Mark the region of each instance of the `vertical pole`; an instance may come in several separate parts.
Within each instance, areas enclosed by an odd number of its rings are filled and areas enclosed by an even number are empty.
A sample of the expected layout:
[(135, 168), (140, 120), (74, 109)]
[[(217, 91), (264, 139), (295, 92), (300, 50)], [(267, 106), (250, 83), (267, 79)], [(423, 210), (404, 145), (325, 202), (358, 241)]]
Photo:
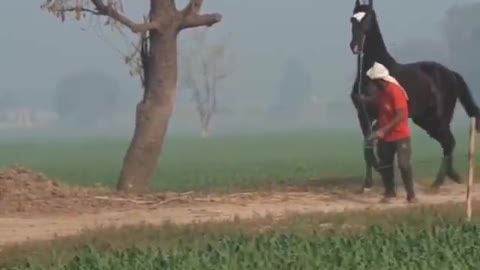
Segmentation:
[(476, 120), (475, 117), (472, 117), (470, 123), (469, 149), (469, 169), (467, 186), (466, 195), (466, 207), (467, 221), (469, 222), (471, 221), (472, 211), (472, 196), (471, 196), (474, 178), (475, 153), (475, 124)]

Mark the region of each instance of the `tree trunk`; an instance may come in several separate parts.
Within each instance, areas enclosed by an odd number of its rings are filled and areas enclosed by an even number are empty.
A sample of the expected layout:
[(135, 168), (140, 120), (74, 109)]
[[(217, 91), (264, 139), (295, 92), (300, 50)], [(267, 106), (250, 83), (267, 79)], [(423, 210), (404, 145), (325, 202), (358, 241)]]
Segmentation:
[(201, 137), (204, 139), (208, 137), (209, 136), (208, 129), (206, 127), (202, 127), (201, 130)]
[(201, 122), (201, 137), (203, 138), (205, 138), (209, 137), (210, 133), (209, 132), (209, 127), (208, 122), (204, 119), (202, 119)]
[(170, 32), (163, 30), (162, 32), (154, 31), (150, 31), (150, 53), (144, 99), (137, 106), (135, 131), (123, 162), (123, 165), (118, 182), (117, 189), (130, 192), (143, 192), (148, 188), (154, 175), (166, 133), (170, 117), (173, 111), (175, 101), (177, 78), (177, 31), (173, 26)]
[(211, 111), (206, 111), (205, 113), (200, 115), (201, 132), (201, 136), (202, 138), (206, 138), (210, 136), (210, 125), (212, 113)]

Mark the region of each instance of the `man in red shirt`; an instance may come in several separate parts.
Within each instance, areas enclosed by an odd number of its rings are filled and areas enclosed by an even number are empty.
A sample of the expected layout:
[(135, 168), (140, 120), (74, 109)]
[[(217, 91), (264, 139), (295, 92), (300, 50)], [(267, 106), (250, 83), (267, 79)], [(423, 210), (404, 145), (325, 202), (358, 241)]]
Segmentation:
[(411, 131), (409, 125), (408, 97), (406, 92), (396, 79), (389, 75), (389, 71), (380, 63), (376, 63), (367, 71), (367, 75), (372, 81), (372, 89), (375, 89), (374, 100), (376, 102), (378, 110), (378, 120), (379, 128), (369, 136), (369, 140), (378, 140), (377, 147), (377, 152), (379, 160), (379, 166), (378, 168), (383, 180), (385, 190), (384, 197), (380, 202), (387, 202), (396, 197), (394, 178), (394, 170), (393, 165), (396, 153), (397, 155), (398, 165), (407, 195), (407, 202), (416, 202), (411, 163)]

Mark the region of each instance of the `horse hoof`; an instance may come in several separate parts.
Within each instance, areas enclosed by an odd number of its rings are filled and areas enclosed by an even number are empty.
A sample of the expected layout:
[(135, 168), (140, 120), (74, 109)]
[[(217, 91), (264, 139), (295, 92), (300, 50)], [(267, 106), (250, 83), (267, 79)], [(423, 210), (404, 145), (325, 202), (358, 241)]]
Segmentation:
[(455, 172), (450, 172), (449, 174), (448, 172), (448, 177), (454, 182), (458, 184), (462, 184), (463, 182), (459, 174)]
[(452, 178), (452, 181), (458, 184), (463, 184), (463, 180), (460, 178)]

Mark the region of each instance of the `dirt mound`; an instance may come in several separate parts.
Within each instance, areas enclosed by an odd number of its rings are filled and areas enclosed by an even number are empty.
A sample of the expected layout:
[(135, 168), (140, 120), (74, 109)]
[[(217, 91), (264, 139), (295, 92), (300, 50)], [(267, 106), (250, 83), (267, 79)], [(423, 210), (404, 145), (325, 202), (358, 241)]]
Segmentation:
[(13, 166), (0, 171), (0, 198), (4, 200), (14, 198), (21, 198), (29, 200), (34, 198), (51, 196), (58, 197), (65, 197), (71, 194), (71, 190), (41, 173), (30, 170), (20, 166)]
[(63, 213), (90, 212), (111, 207), (119, 208), (125, 206), (126, 202), (118, 201), (111, 201), (101, 200), (96, 197), (113, 193), (105, 188), (88, 188), (67, 186), (52, 179), (41, 173), (19, 166), (12, 166), (0, 171), (0, 216), (16, 213), (32, 214), (51, 213)]

